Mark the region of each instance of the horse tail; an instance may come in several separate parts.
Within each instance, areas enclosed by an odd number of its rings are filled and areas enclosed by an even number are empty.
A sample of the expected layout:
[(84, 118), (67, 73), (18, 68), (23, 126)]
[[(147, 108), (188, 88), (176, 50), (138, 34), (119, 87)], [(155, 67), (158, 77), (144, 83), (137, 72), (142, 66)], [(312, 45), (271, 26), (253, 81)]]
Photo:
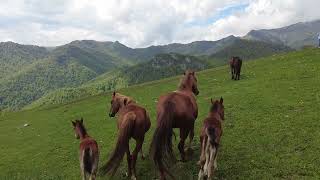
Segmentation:
[(92, 164), (93, 166), (92, 159), (93, 159), (92, 156), (92, 151), (90, 147), (88, 147), (83, 150), (83, 155), (82, 159), (83, 167), (85, 171), (91, 173), (92, 169)]
[(158, 125), (154, 133), (150, 148), (150, 154), (157, 168), (158, 167), (160, 171), (161, 172), (166, 173), (173, 178), (173, 175), (168, 171), (168, 167), (169, 163), (173, 160), (175, 160), (175, 158), (172, 147), (172, 139), (173, 131), (172, 126), (173, 122), (173, 115), (175, 107), (174, 103), (170, 101), (168, 101), (164, 103), (164, 111), (159, 113), (157, 119)]
[(212, 146), (210, 147), (215, 151), (214, 156), (214, 160), (216, 157), (219, 145), (216, 141), (217, 136), (216, 135), (216, 131), (214, 127), (208, 127), (206, 133), (207, 133), (209, 146), (206, 147)]
[(129, 140), (131, 136), (132, 130), (136, 116), (134, 113), (130, 112), (123, 117), (125, 118), (123, 122), (122, 121), (122, 125), (119, 129), (118, 139), (117, 142), (116, 147), (113, 152), (107, 163), (103, 166), (101, 167), (100, 171), (102, 175), (109, 174), (113, 176), (118, 168), (123, 157), (126, 152), (129, 148)]
[(208, 137), (208, 140), (211, 146), (214, 147), (215, 147), (216, 143), (215, 141), (216, 137), (215, 132), (215, 128), (213, 127), (208, 127), (206, 132)]

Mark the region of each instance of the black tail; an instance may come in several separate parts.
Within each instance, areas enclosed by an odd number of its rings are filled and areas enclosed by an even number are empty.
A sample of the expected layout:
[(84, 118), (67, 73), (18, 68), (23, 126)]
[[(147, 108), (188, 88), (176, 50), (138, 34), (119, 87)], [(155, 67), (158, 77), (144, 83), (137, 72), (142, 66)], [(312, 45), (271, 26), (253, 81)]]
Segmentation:
[(215, 128), (213, 127), (208, 127), (207, 130), (207, 134), (209, 142), (213, 148), (214, 147), (217, 145), (216, 141)]
[(127, 116), (128, 120), (127, 118), (124, 123), (126, 123), (125, 127), (119, 129), (119, 133), (117, 143), (115, 148), (111, 157), (108, 161), (100, 170), (101, 175), (110, 174), (113, 176), (118, 168), (122, 160), (125, 153), (129, 147), (129, 140), (131, 136), (131, 132), (134, 125), (134, 120), (135, 116), (133, 113), (131, 116), (131, 114)]
[(83, 153), (84, 153), (83, 156), (83, 161), (84, 169), (85, 171), (90, 173), (92, 172), (92, 168), (93, 162), (92, 152), (90, 148), (86, 148)]
[(171, 173), (168, 170), (168, 168), (169, 164), (176, 160), (175, 159), (175, 158), (172, 147), (172, 139), (173, 131), (172, 127), (173, 115), (175, 107), (174, 103), (169, 101), (167, 101), (164, 105), (164, 111), (159, 113), (158, 112), (157, 119), (158, 125), (154, 133), (150, 149), (150, 154), (157, 168), (158, 167), (160, 171), (166, 173), (170, 176), (173, 177)]
[(213, 149), (217, 149), (215, 151), (215, 153), (213, 158), (215, 159), (216, 158), (219, 146), (219, 145), (216, 141), (217, 136), (216, 136), (215, 132), (215, 128), (213, 127), (209, 127), (208, 126), (207, 131), (208, 140)]

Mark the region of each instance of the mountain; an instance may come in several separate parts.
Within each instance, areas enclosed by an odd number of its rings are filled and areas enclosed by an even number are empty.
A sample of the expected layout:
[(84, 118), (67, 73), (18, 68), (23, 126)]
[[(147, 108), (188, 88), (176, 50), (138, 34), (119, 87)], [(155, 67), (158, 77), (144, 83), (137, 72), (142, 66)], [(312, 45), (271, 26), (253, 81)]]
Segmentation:
[(320, 20), (316, 20), (314, 21), (306, 22), (302, 22), (291, 25), (285, 27), (274, 29), (273, 29), (252, 30), (245, 36), (244, 37), (245, 39), (261, 41), (274, 44), (274, 43), (279, 44), (283, 44), (292, 48), (300, 48), (304, 46), (308, 46), (311, 45), (315, 46), (319, 44), (317, 38), (320, 32)]
[(62, 88), (52, 92), (35, 101), (31, 104), (24, 108), (27, 109), (46, 105), (51, 104), (59, 104), (68, 102), (74, 100), (93, 95), (99, 94), (104, 92), (113, 90), (125, 87), (132, 85), (161, 79), (181, 74), (187, 69), (199, 70), (208, 69), (206, 68), (217, 66), (215, 63), (210, 60), (188, 55), (183, 55), (175, 53), (169, 53), (167, 54), (159, 54), (153, 57), (150, 61), (139, 64), (133, 66), (125, 67), (103, 74), (92, 80), (87, 82), (80, 86), (75, 88)]
[(237, 39), (230, 45), (219, 51), (215, 53), (210, 56), (211, 58), (220, 59), (224, 59), (229, 58), (233, 56), (238, 56), (245, 60), (252, 59), (269, 56), (273, 54), (292, 51), (292, 49), (286, 46), (279, 44), (272, 44), (261, 41), (257, 41), (242, 39)]
[(37, 60), (45, 57), (48, 56), (48, 52), (46, 48), (37, 46), (29, 45), (22, 45), (12, 42), (1, 42), (0, 45), (0, 80), (9, 76), (17, 72), (23, 68), (27, 65), (32, 63)]
[(72, 43), (57, 47), (54, 48), (49, 51), (45, 48), (36, 46), (22, 45), (10, 42), (0, 43), (0, 51), (1, 55), (0, 62), (1, 66), (0, 91), (0, 109), (18, 109), (38, 99), (44, 95), (59, 88), (77, 87), (100, 75), (116, 68), (132, 64), (129, 62), (108, 54), (100, 49), (91, 49), (72, 45)]
[(166, 45), (156, 46), (152, 46), (145, 48), (139, 48), (135, 49), (136, 51), (136, 55), (134, 56), (136, 59), (140, 59), (142, 61), (150, 60), (153, 56), (159, 54), (172, 53), (176, 53), (188, 55), (209, 55), (214, 53), (233, 43), (238, 38), (234, 36), (229, 36), (227, 37), (217, 41), (197, 41), (186, 44), (175, 43)]
[(306, 45), (316, 45), (316, 36), (320, 29), (320, 20), (311, 22), (299, 23), (278, 29), (262, 30), (253, 30), (243, 37), (230, 36), (216, 41), (197, 41), (185, 44), (175, 43), (166, 45), (152, 46), (144, 48), (131, 48), (124, 45), (117, 41), (113, 42), (107, 41), (103, 42), (91, 40), (77, 40), (61, 46), (48, 48), (30, 45), (23, 45), (11, 42), (6, 42), (0, 43), (0, 110), (7, 109), (19, 109), (41, 98), (51, 97), (58, 91), (60, 92), (58, 97), (64, 96), (61, 101), (68, 99), (73, 99), (81, 94), (94, 94), (135, 84), (171, 76), (176, 74), (186, 68), (202, 69), (225, 64), (231, 56), (240, 56), (245, 60), (258, 58), (292, 50), (291, 48), (300, 48)]

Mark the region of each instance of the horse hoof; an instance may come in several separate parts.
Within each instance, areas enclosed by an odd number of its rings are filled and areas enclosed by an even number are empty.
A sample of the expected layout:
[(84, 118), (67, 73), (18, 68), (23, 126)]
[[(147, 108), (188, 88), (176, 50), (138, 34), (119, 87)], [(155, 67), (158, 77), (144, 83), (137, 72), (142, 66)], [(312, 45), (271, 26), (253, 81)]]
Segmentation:
[(131, 180), (136, 180), (137, 179), (134, 175), (133, 177), (132, 175)]
[(140, 159), (145, 160), (145, 157), (143, 156), (140, 157), (142, 158)]

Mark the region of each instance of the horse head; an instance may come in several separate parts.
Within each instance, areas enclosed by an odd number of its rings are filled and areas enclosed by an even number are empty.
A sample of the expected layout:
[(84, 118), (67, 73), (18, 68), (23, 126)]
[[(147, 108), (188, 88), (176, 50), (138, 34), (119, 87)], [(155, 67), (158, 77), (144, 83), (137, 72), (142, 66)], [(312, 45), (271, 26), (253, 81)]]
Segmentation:
[(189, 90), (193, 92), (193, 94), (198, 95), (199, 93), (199, 91), (197, 85), (197, 78), (195, 72), (190, 70), (188, 70), (184, 72), (184, 75), (180, 83), (179, 89), (182, 90)]
[(222, 120), (226, 119), (224, 117), (224, 110), (223, 99), (221, 96), (220, 100), (217, 100), (213, 101), (212, 97), (211, 100), (211, 110), (209, 111), (213, 112), (217, 112), (220, 116)]
[(120, 109), (128, 104), (133, 101), (131, 98), (125, 96), (115, 92), (113, 92), (111, 102), (111, 104), (109, 112), (109, 117), (113, 117), (117, 114)]

